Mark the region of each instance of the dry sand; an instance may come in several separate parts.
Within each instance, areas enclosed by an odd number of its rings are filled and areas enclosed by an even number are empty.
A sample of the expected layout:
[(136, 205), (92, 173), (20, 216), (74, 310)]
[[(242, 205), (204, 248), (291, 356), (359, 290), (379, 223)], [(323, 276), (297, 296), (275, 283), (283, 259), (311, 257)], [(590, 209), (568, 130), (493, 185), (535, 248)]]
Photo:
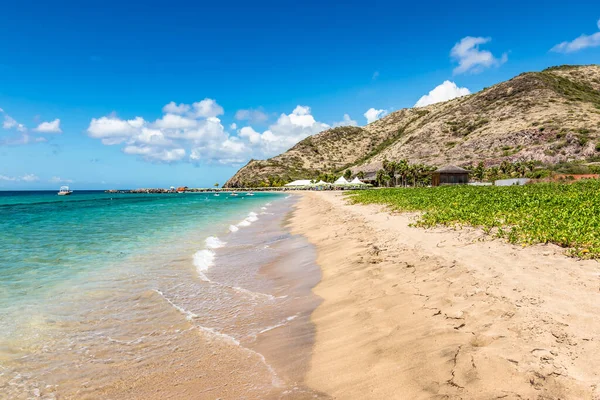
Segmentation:
[(438, 398), (459, 399), (600, 399), (600, 265), (594, 261), (579, 261), (565, 257), (556, 246), (518, 247), (486, 238), (476, 230), (425, 229), (409, 227), (411, 215), (391, 215), (377, 206), (348, 205), (340, 193), (331, 192), (303, 193), (291, 222), (293, 232), (305, 235), (317, 248), (317, 261), (322, 269), (323, 278), (313, 291), (325, 300), (311, 316), (317, 331), (310, 369), (305, 379), (308, 385), (337, 399), (423, 399)]

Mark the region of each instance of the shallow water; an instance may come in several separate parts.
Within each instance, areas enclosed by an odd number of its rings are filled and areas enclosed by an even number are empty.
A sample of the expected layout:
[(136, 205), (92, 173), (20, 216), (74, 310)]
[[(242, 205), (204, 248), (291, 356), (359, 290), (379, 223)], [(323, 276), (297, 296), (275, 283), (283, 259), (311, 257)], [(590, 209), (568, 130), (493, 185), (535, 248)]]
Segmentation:
[(295, 200), (278, 194), (258, 193), (254, 196), (216, 197), (209, 194), (133, 195), (78, 192), (69, 197), (59, 197), (52, 193), (4, 193), (0, 195), (0, 397), (15, 399), (36, 397), (47, 398), (309, 398), (320, 397), (302, 385), (314, 334), (308, 317), (319, 301), (309, 293), (320, 277), (314, 262), (314, 250), (300, 237), (291, 236), (282, 226), (282, 219)]

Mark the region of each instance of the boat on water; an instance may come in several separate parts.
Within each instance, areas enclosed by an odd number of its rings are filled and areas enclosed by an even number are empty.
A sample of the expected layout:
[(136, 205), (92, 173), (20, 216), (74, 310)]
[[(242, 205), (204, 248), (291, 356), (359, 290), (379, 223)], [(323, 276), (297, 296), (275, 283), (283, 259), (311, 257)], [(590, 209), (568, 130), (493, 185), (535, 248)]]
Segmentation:
[(254, 196), (254, 193), (252, 192), (248, 192), (247, 191), (246, 196)]
[(237, 193), (231, 193), (230, 196), (235, 197), (239, 196), (238, 195)]
[(73, 194), (72, 193), (72, 192), (69, 188), (69, 186), (61, 186), (59, 191), (58, 194), (60, 196), (64, 196)]
[(213, 193), (215, 194), (213, 195), (218, 197), (219, 195), (219, 193)]

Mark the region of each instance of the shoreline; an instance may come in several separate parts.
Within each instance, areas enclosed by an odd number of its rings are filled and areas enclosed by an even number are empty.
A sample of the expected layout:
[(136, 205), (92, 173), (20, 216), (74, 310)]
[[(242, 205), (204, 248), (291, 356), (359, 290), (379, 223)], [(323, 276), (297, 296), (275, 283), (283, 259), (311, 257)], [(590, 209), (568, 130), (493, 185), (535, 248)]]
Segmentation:
[(311, 315), (316, 328), (315, 345), (305, 381), (308, 386), (335, 398), (355, 399), (408, 398), (569, 398), (597, 400), (600, 396), (600, 321), (600, 269), (596, 261), (581, 261), (564, 256), (561, 249), (552, 245), (539, 245), (523, 248), (487, 238), (476, 229), (453, 230), (446, 228), (426, 229), (409, 227), (411, 215), (393, 215), (379, 206), (348, 205), (340, 193), (313, 192), (300, 195), (290, 222), (291, 233), (304, 235), (317, 249), (317, 264), (321, 267), (322, 279), (312, 291), (324, 300)]

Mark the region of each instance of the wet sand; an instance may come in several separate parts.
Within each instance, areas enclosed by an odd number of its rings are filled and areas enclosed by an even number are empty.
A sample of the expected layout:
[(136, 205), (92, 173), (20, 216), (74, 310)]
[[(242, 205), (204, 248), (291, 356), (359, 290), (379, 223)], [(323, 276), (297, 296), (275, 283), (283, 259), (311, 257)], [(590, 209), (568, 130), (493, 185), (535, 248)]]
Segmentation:
[(562, 249), (549, 244), (522, 248), (488, 238), (476, 229), (425, 229), (410, 227), (411, 215), (392, 215), (378, 206), (347, 205), (341, 193), (329, 192), (303, 193), (291, 221), (292, 233), (305, 235), (317, 249), (317, 262), (322, 270), (322, 280), (313, 291), (324, 300), (310, 318), (316, 327), (316, 338), (306, 382), (311, 388), (340, 399), (600, 399), (600, 267), (596, 261), (580, 261), (564, 256)]

